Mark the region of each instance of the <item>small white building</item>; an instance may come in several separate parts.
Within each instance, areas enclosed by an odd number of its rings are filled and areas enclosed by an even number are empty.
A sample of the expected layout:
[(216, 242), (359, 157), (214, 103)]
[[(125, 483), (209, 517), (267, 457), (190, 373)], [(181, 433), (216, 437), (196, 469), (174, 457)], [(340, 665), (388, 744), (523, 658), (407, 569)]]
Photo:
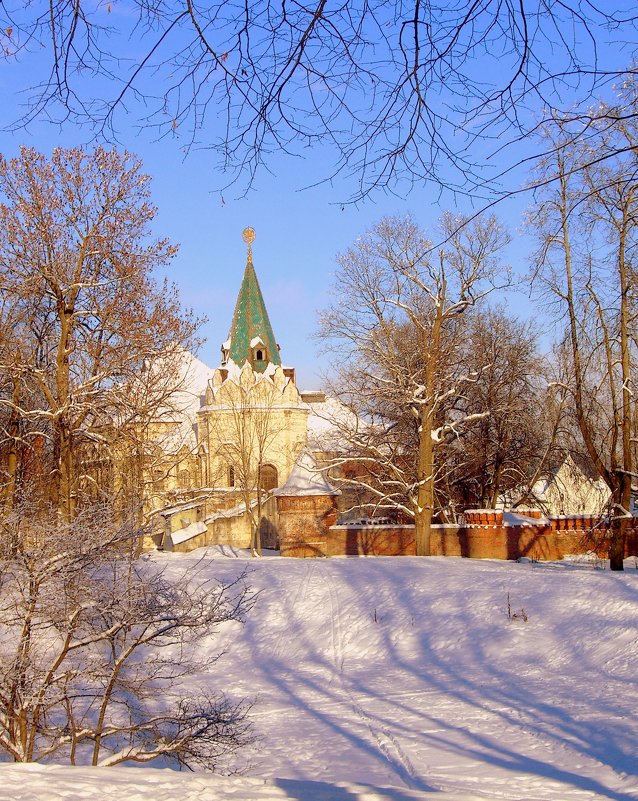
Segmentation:
[(539, 505), (546, 514), (553, 516), (564, 515), (590, 514), (595, 515), (603, 512), (609, 501), (611, 493), (602, 478), (595, 476), (584, 461), (578, 460), (568, 453), (564, 460), (533, 486), (531, 505)]

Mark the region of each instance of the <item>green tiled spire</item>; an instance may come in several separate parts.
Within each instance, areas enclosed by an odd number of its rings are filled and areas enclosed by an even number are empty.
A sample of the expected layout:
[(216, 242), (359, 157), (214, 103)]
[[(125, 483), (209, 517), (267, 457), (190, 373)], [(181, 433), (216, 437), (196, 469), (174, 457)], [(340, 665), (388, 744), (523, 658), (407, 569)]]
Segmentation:
[(244, 231), (244, 237), (248, 244), (248, 258), (244, 275), (237, 300), (227, 342), (223, 344), (224, 360), (230, 359), (241, 367), (247, 360), (256, 372), (263, 372), (269, 362), (281, 366), (281, 359), (252, 261), (251, 245), (252, 239), (248, 241)]

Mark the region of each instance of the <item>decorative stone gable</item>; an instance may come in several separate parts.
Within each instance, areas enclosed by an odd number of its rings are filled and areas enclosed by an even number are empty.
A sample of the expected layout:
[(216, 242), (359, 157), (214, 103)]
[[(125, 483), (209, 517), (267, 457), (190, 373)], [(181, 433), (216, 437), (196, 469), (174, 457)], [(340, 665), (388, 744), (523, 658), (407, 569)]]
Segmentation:
[(211, 485), (230, 489), (237, 484), (234, 479), (238, 474), (232, 463), (243, 462), (242, 469), (246, 470), (246, 460), (259, 461), (266, 468), (267, 489), (284, 484), (307, 440), (307, 422), (309, 407), (303, 400), (294, 382), (279, 365), (271, 365), (268, 373), (257, 372), (246, 361), (242, 368), (231, 372), (223, 367), (215, 370), (206, 390), (204, 404), (199, 412), (197, 429), (199, 434), (201, 459), (205, 460), (204, 473), (211, 477)]

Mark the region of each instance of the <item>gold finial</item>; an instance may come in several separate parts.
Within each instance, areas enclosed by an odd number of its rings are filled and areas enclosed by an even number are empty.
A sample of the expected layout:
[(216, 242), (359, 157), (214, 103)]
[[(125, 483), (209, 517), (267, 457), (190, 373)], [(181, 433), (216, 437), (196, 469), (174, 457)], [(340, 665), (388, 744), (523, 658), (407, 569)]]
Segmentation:
[(247, 227), (243, 232), (243, 240), (247, 245), (248, 260), (252, 260), (252, 243), (255, 238), (255, 232), (253, 228)]

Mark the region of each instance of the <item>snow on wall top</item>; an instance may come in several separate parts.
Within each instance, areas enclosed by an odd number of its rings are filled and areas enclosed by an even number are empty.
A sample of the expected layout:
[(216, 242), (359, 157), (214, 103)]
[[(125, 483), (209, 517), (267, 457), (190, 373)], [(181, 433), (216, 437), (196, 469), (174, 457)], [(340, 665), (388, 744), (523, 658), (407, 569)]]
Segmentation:
[(171, 541), (175, 545), (179, 544), (207, 531), (207, 527), (203, 522), (199, 521), (191, 524), (170, 534)]
[(503, 511), (503, 521), (506, 526), (531, 526), (548, 525), (550, 521), (547, 517), (534, 518), (517, 513), (514, 511)]

